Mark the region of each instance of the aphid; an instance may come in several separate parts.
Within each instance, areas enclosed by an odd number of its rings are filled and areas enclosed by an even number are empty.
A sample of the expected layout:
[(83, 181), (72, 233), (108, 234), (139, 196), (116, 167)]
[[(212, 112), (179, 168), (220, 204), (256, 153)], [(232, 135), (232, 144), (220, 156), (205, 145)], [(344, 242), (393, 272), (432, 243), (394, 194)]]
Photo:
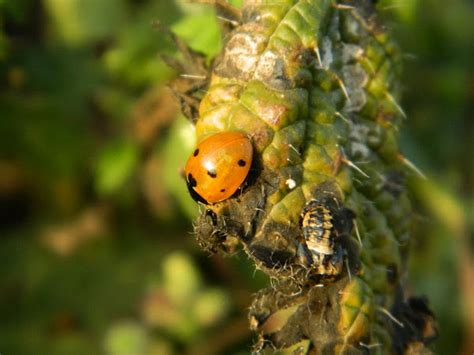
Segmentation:
[(338, 241), (339, 233), (335, 225), (335, 213), (327, 201), (311, 200), (304, 208), (301, 215), (301, 226), (303, 238), (298, 247), (298, 258), (303, 265), (314, 270), (316, 274), (323, 276), (334, 276), (341, 273), (343, 264), (343, 249)]
[(197, 201), (206, 204), (213, 204), (229, 198), (242, 186), (249, 172), (252, 163), (253, 149), (252, 144), (248, 137), (242, 133), (238, 132), (223, 132), (211, 136), (201, 142), (187, 161), (185, 169), (185, 175), (188, 188), (192, 197)]

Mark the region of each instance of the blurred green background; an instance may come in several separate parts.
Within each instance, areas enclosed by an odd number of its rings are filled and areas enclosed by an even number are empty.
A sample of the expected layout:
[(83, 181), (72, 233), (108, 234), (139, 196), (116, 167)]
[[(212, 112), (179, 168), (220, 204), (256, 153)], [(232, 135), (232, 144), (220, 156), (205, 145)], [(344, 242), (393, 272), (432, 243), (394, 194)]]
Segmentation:
[[(189, 198), (179, 173), (193, 144), (193, 129), (180, 114), (166, 83), (177, 75), (159, 59), (159, 54), (178, 55), (173, 42), (150, 25), (157, 20), (173, 30), (193, 48), (204, 52), (210, 60), (221, 47), (219, 27), (211, 7), (180, 0), (0, 0), (0, 354), (178, 354), (247, 353), (254, 336), (248, 330), (246, 311), (253, 293), (269, 282), (243, 255), (224, 259), (201, 252), (191, 234), (193, 217), (197, 214), (197, 205)], [(379, 9), (388, 19), (406, 54), (403, 105), (409, 118), (402, 130), (403, 152), (427, 174), (427, 181), (412, 175), (409, 183), (417, 209), (415, 217), (414, 250), (410, 264), (410, 291), (428, 295), (440, 323), (440, 335), (434, 346), (437, 353), (468, 353), (474, 351), (474, 268), (473, 263), (474, 211), (474, 3), (460, 0), (445, 2), (434, 0), (379, 0)]]

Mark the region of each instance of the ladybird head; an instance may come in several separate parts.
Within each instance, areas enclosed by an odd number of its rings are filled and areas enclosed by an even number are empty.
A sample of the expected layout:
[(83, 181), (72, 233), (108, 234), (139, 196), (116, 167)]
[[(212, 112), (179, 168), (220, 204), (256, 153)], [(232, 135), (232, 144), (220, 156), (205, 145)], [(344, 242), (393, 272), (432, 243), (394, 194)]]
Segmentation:
[(189, 158), (186, 164), (185, 171), (186, 182), (190, 193), (193, 199), (207, 205), (216, 203), (227, 199), (233, 195), (242, 185), (246, 179), (249, 173), (253, 158), (253, 147), (251, 142), (245, 134), (238, 132), (225, 132), (215, 134), (200, 142)]

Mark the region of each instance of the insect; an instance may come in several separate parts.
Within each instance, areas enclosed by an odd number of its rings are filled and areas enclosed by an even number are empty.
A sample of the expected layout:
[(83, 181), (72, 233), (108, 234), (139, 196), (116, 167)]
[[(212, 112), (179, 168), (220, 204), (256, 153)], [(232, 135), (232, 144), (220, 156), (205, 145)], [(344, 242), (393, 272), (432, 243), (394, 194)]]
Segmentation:
[(303, 240), (298, 247), (298, 257), (300, 261), (304, 266), (313, 269), (318, 275), (327, 276), (335, 276), (341, 273), (343, 262), (343, 250), (338, 240), (339, 236), (339, 232), (335, 225), (338, 223), (334, 218), (338, 218), (331, 205), (328, 201), (312, 200), (304, 207), (301, 216), (301, 226), (303, 234)]
[(185, 167), (185, 172), (186, 182), (191, 195), (196, 201), (206, 204), (213, 204), (229, 198), (242, 186), (249, 172), (252, 163), (253, 149), (251, 141), (245, 134), (238, 132), (224, 132), (212, 135), (201, 142), (196, 148), (188, 160)]

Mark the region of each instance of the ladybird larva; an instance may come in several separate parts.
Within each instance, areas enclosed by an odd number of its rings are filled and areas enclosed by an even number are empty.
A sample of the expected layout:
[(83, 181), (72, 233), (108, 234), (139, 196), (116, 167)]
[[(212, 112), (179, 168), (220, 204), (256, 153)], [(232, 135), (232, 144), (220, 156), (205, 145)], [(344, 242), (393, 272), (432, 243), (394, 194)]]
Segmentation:
[(317, 200), (311, 200), (305, 207), (302, 212), (301, 221), (301, 227), (303, 235), (303, 241), (298, 247), (298, 255), (303, 265), (314, 270), (316, 274), (327, 277), (330, 276), (335, 276), (341, 273), (343, 261), (343, 251), (341, 246), (338, 242), (338, 236), (333, 223), (333, 213), (329, 210), (325, 204)]

